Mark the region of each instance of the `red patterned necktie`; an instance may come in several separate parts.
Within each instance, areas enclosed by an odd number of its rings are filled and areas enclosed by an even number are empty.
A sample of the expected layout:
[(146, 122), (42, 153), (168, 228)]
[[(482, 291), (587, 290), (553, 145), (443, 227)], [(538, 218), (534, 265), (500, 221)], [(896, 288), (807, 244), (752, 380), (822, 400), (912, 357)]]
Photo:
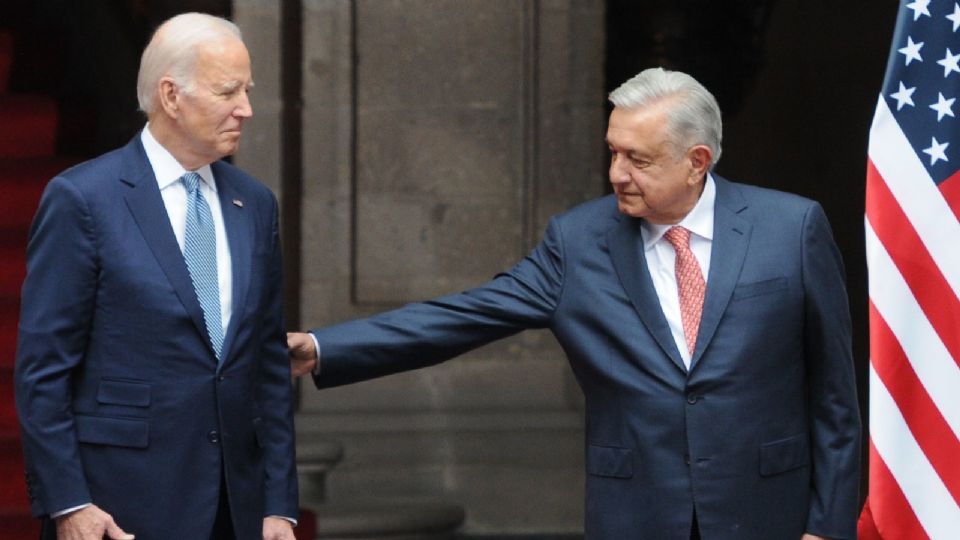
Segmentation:
[(685, 338), (690, 355), (692, 356), (695, 348), (705, 295), (705, 281), (700, 267), (689, 246), (690, 231), (682, 227), (676, 226), (671, 228), (664, 234), (664, 238), (673, 246), (676, 252), (675, 269), (680, 305), (682, 324)]

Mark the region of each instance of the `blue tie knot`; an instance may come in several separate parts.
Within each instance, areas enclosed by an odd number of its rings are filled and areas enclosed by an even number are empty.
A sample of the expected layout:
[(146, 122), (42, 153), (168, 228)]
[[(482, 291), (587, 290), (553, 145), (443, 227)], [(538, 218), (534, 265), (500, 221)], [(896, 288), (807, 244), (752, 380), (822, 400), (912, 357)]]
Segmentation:
[(188, 193), (193, 194), (199, 189), (199, 185), (201, 181), (201, 178), (199, 174), (194, 172), (188, 172), (181, 177), (181, 179), (187, 189)]

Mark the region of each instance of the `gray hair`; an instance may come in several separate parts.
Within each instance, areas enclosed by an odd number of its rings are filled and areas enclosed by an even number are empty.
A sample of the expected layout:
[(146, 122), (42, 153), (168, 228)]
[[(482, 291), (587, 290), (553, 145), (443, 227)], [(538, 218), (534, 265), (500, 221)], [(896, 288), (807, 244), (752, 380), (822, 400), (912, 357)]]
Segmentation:
[(685, 148), (702, 143), (710, 148), (713, 154), (711, 168), (715, 165), (721, 156), (722, 123), (720, 110), (715, 98), (707, 89), (691, 76), (681, 72), (666, 70), (658, 67), (646, 69), (624, 83), (609, 94), (609, 99), (616, 107), (631, 108), (645, 107), (661, 101), (667, 102), (669, 107), (669, 121), (668, 132), (675, 143)]
[(241, 39), (240, 30), (235, 24), (225, 19), (202, 13), (185, 13), (170, 18), (156, 30), (142, 55), (137, 83), (137, 93), (140, 110), (149, 115), (155, 110), (155, 96), (161, 77), (170, 76), (187, 92), (193, 91), (194, 73), (199, 47), (204, 44), (215, 43), (230, 39)]

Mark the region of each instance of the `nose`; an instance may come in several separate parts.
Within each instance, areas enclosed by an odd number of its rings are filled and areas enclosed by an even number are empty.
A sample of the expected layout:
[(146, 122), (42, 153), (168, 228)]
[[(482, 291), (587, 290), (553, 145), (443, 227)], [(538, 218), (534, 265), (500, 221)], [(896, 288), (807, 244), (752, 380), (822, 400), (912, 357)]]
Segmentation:
[(237, 117), (242, 118), (250, 118), (253, 114), (252, 106), (249, 97), (248, 93), (245, 91), (239, 94), (238, 102), (235, 107), (233, 114)]
[(609, 179), (612, 184), (622, 184), (630, 181), (630, 177), (626, 167), (623, 165), (624, 159), (618, 154), (614, 154), (611, 159), (609, 171)]

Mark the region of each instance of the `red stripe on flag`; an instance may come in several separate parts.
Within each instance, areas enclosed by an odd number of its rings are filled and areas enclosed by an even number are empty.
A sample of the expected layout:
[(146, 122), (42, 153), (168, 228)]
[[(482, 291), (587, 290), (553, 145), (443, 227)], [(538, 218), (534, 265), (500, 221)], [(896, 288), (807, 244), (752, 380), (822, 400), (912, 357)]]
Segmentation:
[(918, 520), (896, 481), (878, 453), (871, 439), (869, 450), (870, 469), (869, 474), (870, 496), (870, 508), (877, 530), (882, 538), (889, 540), (922, 540), (930, 538)]
[(956, 467), (956, 457), (960, 455), (960, 442), (912, 368), (906, 355), (893, 333), (872, 302), (869, 305), (870, 333), (870, 346), (873, 368), (891, 395), (918, 444), (956, 502), (960, 505), (960, 467)]
[(857, 525), (857, 540), (883, 540), (877, 528), (870, 506), (868, 498), (864, 503)]
[(953, 212), (954, 216), (960, 220), (960, 170), (945, 181), (940, 184), (939, 188), (947, 203)]
[(954, 361), (960, 365), (960, 333), (955, 330), (960, 327), (960, 302), (941, 271), (871, 160), (867, 162), (866, 214), (869, 222), (906, 281), (909, 288)]

